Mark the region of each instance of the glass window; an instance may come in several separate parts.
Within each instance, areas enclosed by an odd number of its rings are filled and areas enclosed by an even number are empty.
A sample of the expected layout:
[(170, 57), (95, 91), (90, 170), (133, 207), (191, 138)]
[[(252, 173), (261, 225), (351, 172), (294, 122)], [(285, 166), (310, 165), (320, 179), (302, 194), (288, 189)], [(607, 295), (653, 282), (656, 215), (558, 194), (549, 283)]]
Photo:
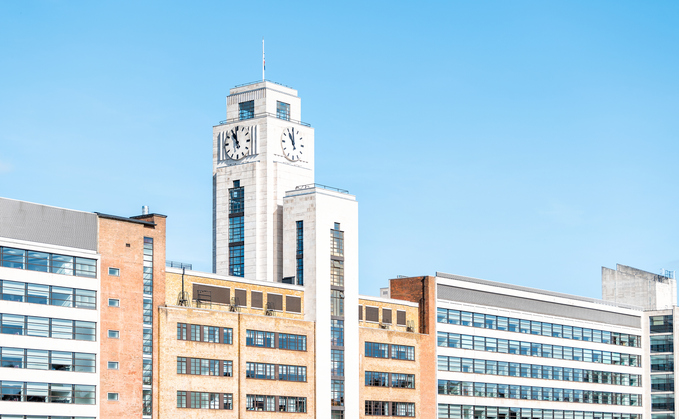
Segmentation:
[(278, 101), (277, 102), (277, 118), (286, 120), (290, 120), (290, 104)]
[(120, 272), (119, 268), (108, 267), (108, 274), (111, 276), (120, 276)]
[(244, 120), (254, 118), (254, 100), (250, 100), (252, 101), (247, 101), (239, 103), (239, 118), (240, 120)]
[(120, 303), (119, 299), (109, 299), (108, 301), (108, 305), (111, 307), (120, 307)]
[(108, 330), (108, 336), (109, 338), (113, 338), (118, 339), (119, 337), (119, 331), (113, 330)]

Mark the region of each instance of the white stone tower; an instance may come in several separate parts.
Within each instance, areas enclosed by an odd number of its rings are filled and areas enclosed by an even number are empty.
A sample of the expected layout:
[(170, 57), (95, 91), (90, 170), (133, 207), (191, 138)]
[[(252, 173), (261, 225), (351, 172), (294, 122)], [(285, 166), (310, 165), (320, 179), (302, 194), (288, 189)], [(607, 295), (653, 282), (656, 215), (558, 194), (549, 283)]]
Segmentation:
[(297, 186), (314, 183), (314, 129), (301, 122), (301, 102), (296, 90), (268, 81), (262, 81), (232, 88), (227, 99), (227, 119), (213, 128), (213, 271), (218, 274), (242, 276), (249, 279), (280, 282), (283, 276), (282, 247), (283, 198), (286, 191), (294, 190)]

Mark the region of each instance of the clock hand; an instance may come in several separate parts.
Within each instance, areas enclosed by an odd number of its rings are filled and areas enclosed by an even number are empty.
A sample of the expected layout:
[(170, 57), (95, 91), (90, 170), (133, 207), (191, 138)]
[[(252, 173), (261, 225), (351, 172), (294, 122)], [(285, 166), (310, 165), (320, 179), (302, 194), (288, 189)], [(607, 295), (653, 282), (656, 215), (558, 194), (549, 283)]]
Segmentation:
[(239, 142), (237, 138), (237, 133), (235, 130), (233, 133), (233, 137), (234, 143), (236, 147), (236, 148), (240, 148)]
[(291, 133), (290, 138), (292, 143), (293, 149), (293, 150), (297, 150), (296, 149), (294, 134), (294, 130), (291, 130)]

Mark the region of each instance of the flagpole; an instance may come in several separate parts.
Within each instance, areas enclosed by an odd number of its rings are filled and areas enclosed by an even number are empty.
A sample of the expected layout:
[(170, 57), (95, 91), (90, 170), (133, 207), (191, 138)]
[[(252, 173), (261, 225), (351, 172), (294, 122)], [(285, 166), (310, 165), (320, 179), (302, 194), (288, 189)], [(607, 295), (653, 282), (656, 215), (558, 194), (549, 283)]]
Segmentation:
[(265, 81), (265, 57), (264, 40), (264, 36), (262, 39), (262, 80)]

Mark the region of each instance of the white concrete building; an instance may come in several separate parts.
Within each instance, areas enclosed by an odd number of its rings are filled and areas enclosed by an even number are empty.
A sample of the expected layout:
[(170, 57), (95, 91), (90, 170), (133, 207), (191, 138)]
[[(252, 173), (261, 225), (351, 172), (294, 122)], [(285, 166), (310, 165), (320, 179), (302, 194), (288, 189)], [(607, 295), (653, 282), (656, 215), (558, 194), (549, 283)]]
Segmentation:
[(97, 366), (100, 351), (97, 334), (100, 312), (97, 299), (100, 281), (99, 255), (97, 251), (97, 215), (0, 198), (0, 363), (0, 414), (2, 418), (69, 418), (86, 419), (98, 417), (99, 407), (99, 370)]
[(437, 310), (438, 418), (530, 419), (639, 419), (644, 412), (643, 399), (644, 392), (642, 335), (643, 311), (638, 307), (620, 305), (598, 300), (447, 274), (436, 273)]

